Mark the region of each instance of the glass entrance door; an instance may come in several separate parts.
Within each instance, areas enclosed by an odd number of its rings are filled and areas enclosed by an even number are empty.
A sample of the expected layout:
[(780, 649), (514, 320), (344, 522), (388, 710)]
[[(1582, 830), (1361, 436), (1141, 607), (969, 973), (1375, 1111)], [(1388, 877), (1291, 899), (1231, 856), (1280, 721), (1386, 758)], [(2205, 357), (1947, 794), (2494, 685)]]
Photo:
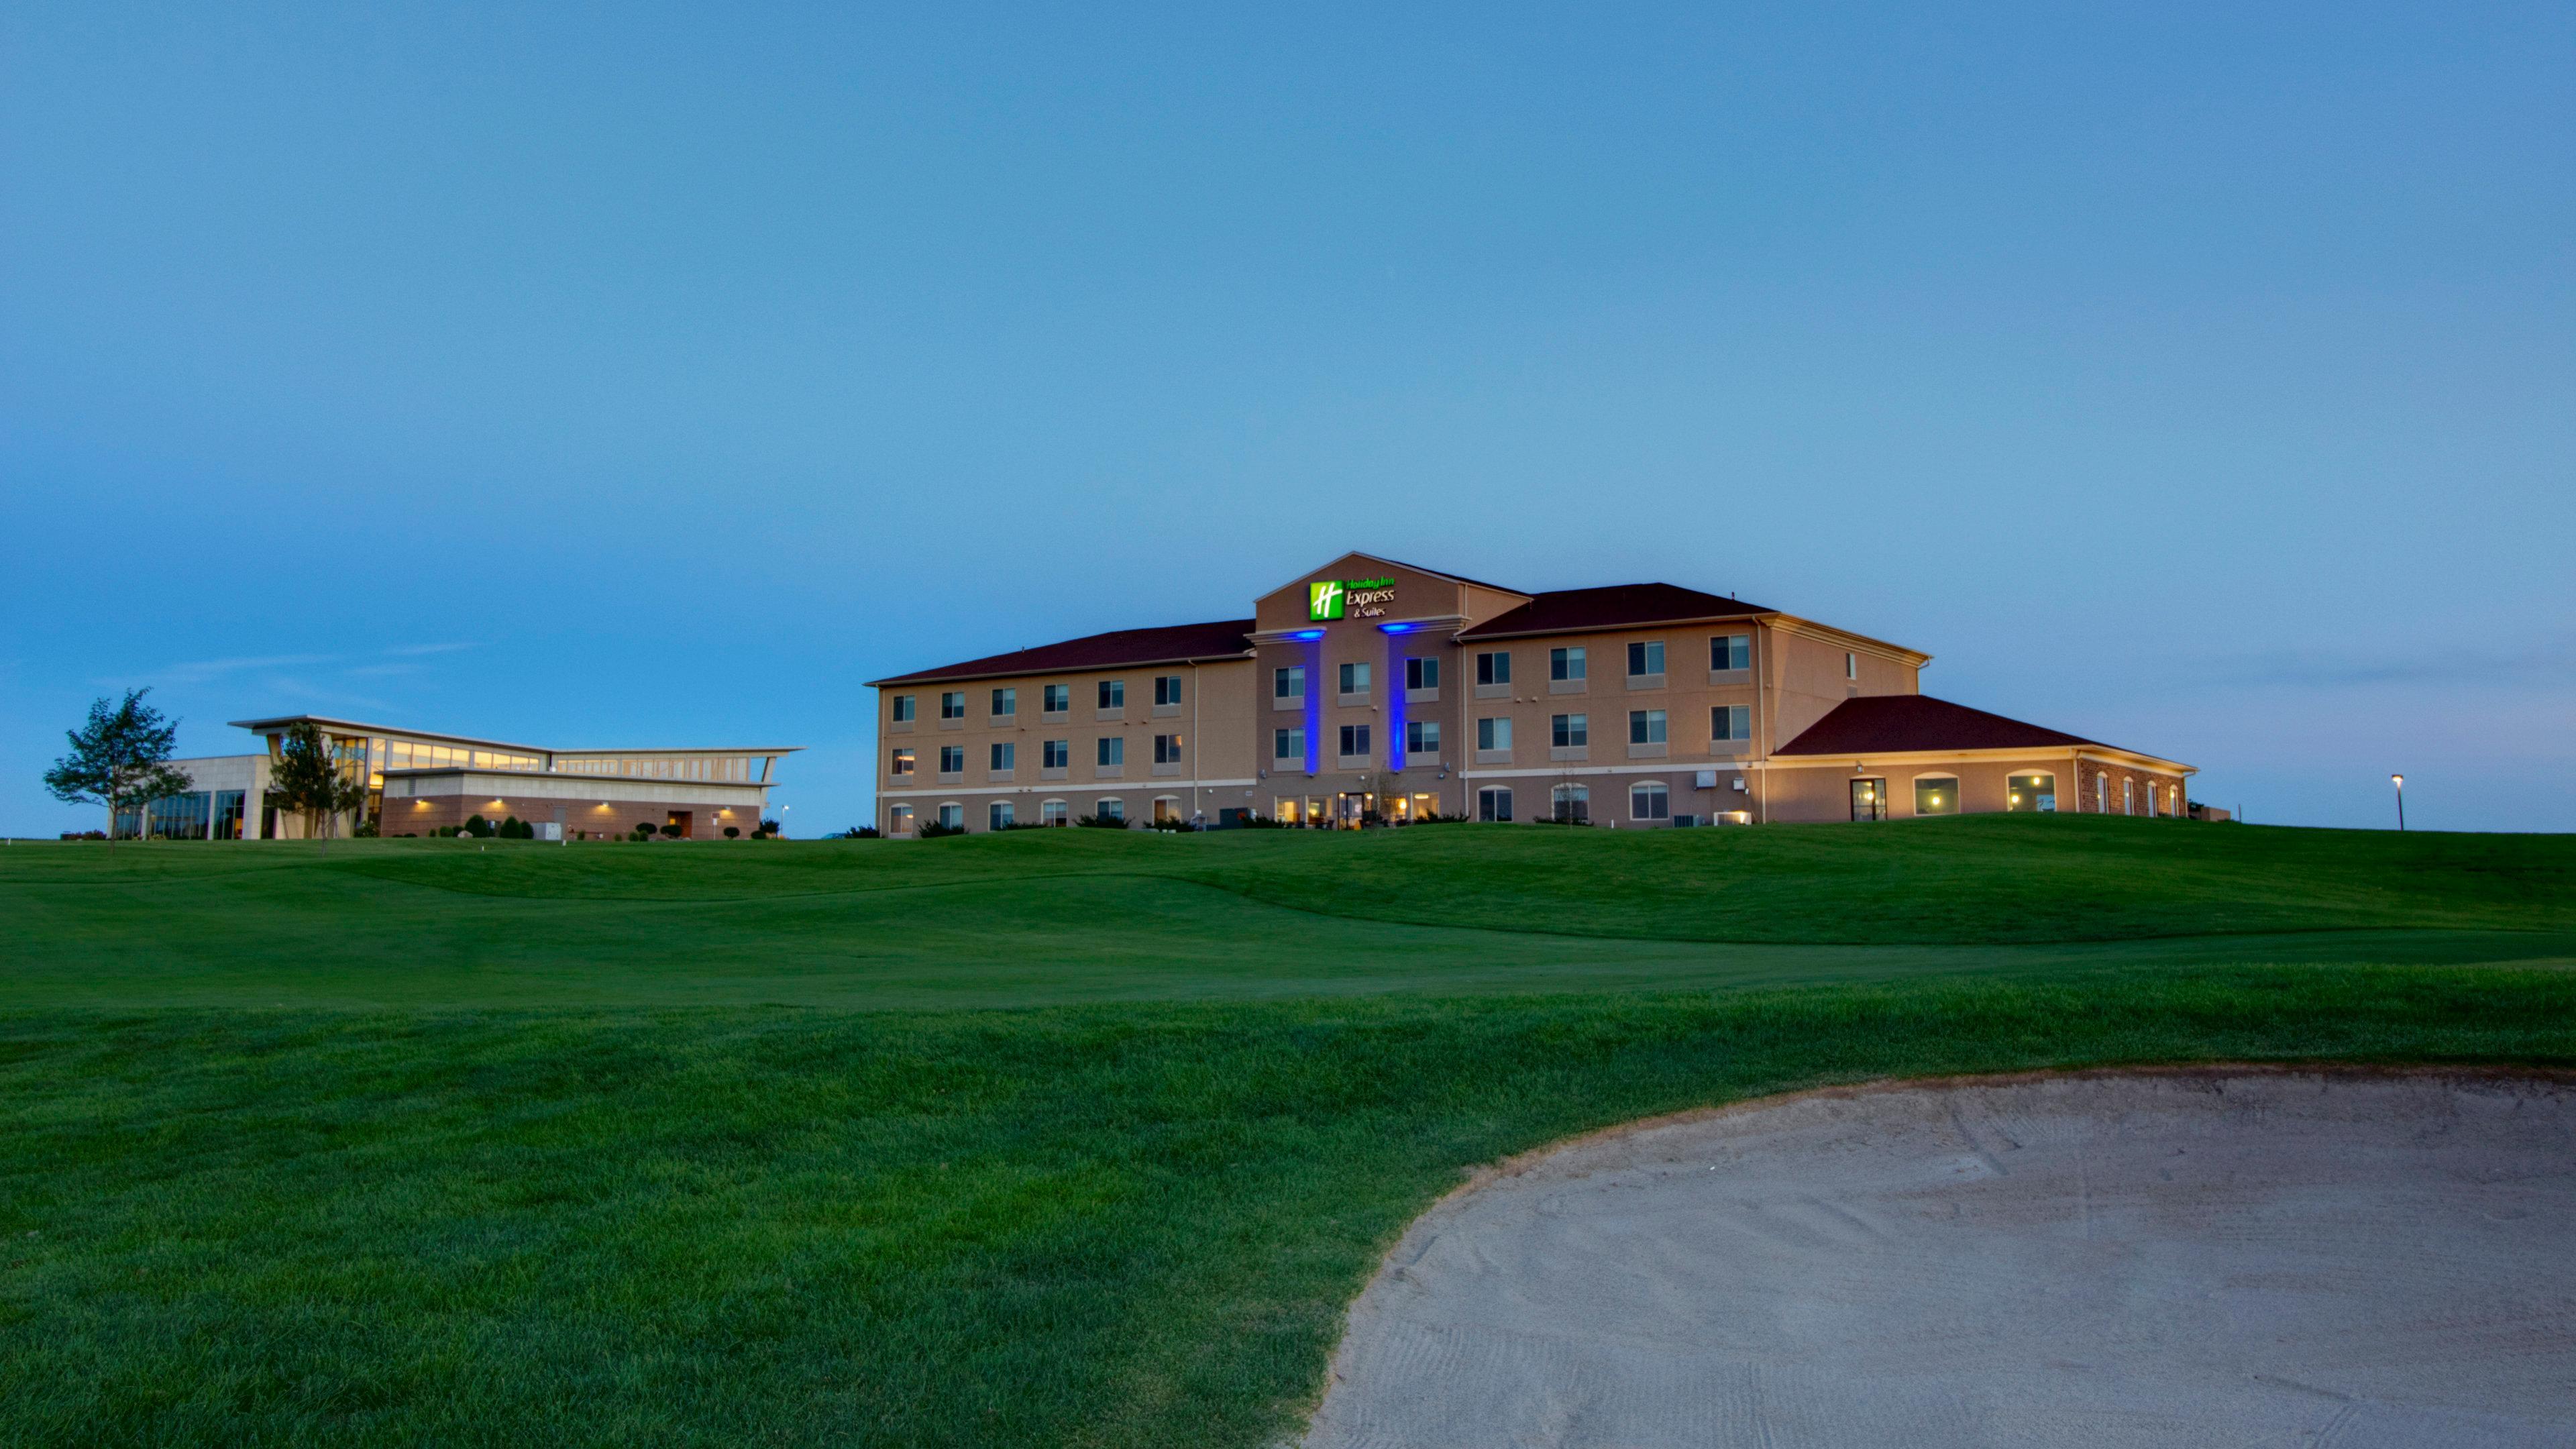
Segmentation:
[(1886, 788), (1884, 779), (1872, 778), (1856, 778), (1850, 781), (1850, 799), (1851, 819), (1855, 821), (1876, 821), (1886, 819)]

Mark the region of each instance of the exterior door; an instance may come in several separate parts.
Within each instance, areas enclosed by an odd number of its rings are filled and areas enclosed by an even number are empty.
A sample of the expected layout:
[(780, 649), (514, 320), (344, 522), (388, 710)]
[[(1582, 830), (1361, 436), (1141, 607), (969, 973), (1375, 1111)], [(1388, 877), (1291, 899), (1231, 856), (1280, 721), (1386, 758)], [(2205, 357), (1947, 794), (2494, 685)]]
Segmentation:
[(1886, 782), (1879, 778), (1855, 778), (1849, 782), (1851, 819), (1855, 821), (1875, 821), (1886, 819)]

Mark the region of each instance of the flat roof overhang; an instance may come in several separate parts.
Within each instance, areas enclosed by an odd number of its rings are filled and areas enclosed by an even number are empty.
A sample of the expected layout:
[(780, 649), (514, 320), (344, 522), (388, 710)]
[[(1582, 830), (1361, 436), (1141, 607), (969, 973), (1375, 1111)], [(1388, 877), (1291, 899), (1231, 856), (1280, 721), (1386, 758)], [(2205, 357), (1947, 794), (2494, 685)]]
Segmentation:
[(306, 714), (230, 721), (229, 725), (260, 733), (302, 722), (336, 732), (402, 737), (499, 750), (574, 758), (650, 755), (666, 757), (744, 755), (780, 755), (802, 751), (802, 746), (749, 746), (665, 748), (596, 748), (565, 749)]

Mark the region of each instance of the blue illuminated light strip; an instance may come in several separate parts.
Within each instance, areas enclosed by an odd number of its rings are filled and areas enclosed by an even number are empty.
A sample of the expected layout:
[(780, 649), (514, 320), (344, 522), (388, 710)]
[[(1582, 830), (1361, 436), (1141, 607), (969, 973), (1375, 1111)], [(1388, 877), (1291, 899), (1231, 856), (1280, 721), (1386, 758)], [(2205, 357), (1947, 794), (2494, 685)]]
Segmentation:
[(1310, 779), (1319, 772), (1322, 736), (1321, 698), (1325, 681), (1322, 674), (1319, 642), (1325, 631), (1318, 629), (1299, 632), (1295, 637), (1308, 642), (1309, 647), (1301, 651), (1306, 674), (1306, 686), (1303, 716), (1305, 723), (1305, 769)]
[[(1390, 638), (1387, 650), (1386, 696), (1388, 701), (1387, 718), (1390, 723), (1386, 748), (1387, 766), (1392, 771), (1401, 771), (1406, 766), (1405, 741), (1407, 709), (1405, 663), (1396, 639)], [(1380, 626), (1391, 636), (1410, 626)], [(1386, 807), (1381, 799), (1381, 811)]]

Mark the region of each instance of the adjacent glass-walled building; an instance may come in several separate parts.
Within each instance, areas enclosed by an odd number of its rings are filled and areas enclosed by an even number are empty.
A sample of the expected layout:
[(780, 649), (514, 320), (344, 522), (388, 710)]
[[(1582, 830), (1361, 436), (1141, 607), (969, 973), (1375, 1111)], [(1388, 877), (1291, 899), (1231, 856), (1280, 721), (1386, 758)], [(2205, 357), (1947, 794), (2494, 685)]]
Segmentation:
[(479, 815), (495, 824), (515, 816), (551, 839), (625, 834), (639, 826), (688, 839), (754, 835), (766, 814), (778, 762), (798, 746), (651, 749), (554, 749), (308, 715), (234, 721), (262, 738), (262, 753), (174, 761), (199, 788), (119, 816), (119, 834), (162, 839), (293, 839), (313, 833), (313, 823), (265, 803), (272, 767), (291, 726), (310, 722), (348, 778), (366, 783), (366, 804), (335, 824), (334, 834), (348, 836), (366, 825), (387, 836), (434, 834)]

